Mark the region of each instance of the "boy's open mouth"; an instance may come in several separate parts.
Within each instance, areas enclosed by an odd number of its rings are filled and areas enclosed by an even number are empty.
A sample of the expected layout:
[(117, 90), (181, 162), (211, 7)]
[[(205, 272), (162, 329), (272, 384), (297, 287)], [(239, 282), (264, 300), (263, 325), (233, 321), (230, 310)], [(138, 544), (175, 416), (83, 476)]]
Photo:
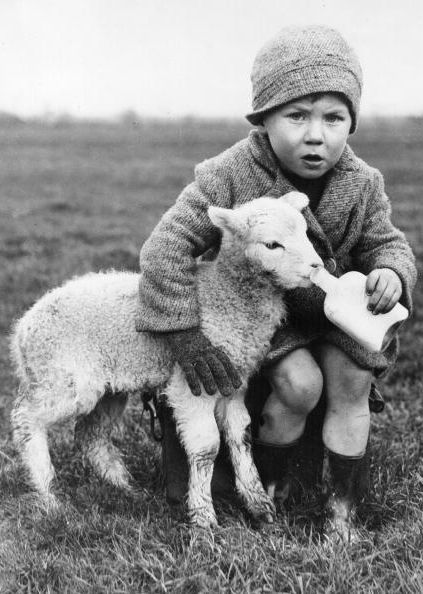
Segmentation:
[(302, 159), (308, 162), (317, 163), (322, 161), (323, 160), (322, 157), (316, 154), (309, 154), (304, 156), (303, 155)]

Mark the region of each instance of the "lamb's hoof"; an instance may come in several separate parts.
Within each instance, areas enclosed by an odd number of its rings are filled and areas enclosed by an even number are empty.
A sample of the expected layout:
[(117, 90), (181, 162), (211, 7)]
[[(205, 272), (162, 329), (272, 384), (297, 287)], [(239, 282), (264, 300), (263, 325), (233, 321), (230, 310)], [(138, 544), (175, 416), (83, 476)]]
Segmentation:
[(40, 507), (46, 512), (50, 515), (60, 512), (61, 508), (60, 502), (54, 494), (49, 492), (50, 493), (43, 493), (38, 501), (39, 501)]
[(260, 503), (249, 509), (249, 513), (250, 513), (254, 521), (258, 523), (259, 525), (264, 524), (273, 524), (275, 520), (276, 514), (276, 509), (274, 503), (271, 498), (267, 498), (261, 501)]
[(351, 520), (343, 518), (338, 518), (327, 518), (324, 523), (322, 532), (323, 546), (328, 548), (331, 547), (347, 546), (361, 541), (362, 539), (360, 532)]
[(120, 488), (128, 494), (128, 495), (133, 496), (138, 496), (144, 494), (145, 494), (145, 489), (142, 488), (135, 480), (132, 476), (130, 476), (127, 481), (120, 485)]
[(126, 469), (119, 464), (114, 467), (107, 469), (107, 471), (103, 473), (102, 478), (107, 482), (117, 488), (128, 493), (132, 493), (136, 489), (136, 485), (135, 481), (131, 475)]
[(266, 513), (259, 517), (263, 523), (269, 524), (273, 524), (275, 522), (275, 518), (273, 514), (270, 513)]
[(195, 529), (202, 529), (209, 530), (217, 527), (218, 525), (217, 519), (215, 514), (209, 513), (202, 513), (194, 512), (189, 514), (189, 522), (191, 527)]
[(252, 525), (257, 529), (259, 529), (265, 526), (272, 526), (275, 522), (275, 515), (269, 512), (263, 512), (261, 513), (257, 513), (251, 514)]
[(122, 489), (127, 496), (135, 500), (145, 497), (148, 493), (146, 489), (140, 486), (139, 484), (135, 483), (135, 481), (131, 480), (130, 483), (122, 487)]

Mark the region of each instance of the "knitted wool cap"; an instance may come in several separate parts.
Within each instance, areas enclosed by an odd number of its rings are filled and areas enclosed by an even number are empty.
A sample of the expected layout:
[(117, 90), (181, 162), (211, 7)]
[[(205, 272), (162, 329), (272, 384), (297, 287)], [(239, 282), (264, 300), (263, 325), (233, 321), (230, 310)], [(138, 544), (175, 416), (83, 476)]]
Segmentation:
[(286, 27), (275, 37), (262, 47), (255, 58), (251, 76), (253, 97), (252, 102), (253, 111), (246, 116), (249, 122), (255, 125), (261, 123), (265, 112), (303, 96), (319, 92), (336, 92), (344, 94), (348, 100), (352, 119), (351, 132), (356, 130), (362, 86), (362, 71), (357, 56), (341, 35), (336, 30), (323, 26), (305, 26), (303, 27)]

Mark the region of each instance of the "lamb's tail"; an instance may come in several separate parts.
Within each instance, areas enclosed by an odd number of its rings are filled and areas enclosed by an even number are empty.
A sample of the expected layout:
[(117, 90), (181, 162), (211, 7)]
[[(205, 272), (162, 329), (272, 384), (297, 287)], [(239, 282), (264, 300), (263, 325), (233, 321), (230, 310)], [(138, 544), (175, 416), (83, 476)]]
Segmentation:
[(11, 333), (9, 346), (11, 359), (17, 375), (22, 385), (28, 385), (30, 382), (30, 370), (27, 362), (25, 344), (26, 327), (22, 319), (15, 323)]

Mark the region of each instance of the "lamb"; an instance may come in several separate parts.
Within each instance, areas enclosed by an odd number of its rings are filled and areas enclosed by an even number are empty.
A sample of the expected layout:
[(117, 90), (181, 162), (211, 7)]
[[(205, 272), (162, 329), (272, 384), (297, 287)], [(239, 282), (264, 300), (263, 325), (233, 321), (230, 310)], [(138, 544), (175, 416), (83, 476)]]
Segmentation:
[(47, 431), (54, 423), (76, 418), (75, 437), (85, 457), (98, 474), (111, 483), (125, 489), (131, 489), (131, 478), (116, 447), (111, 443), (110, 434), (113, 426), (121, 417), (129, 394), (150, 391), (165, 393), (174, 415), (178, 433), (187, 454), (190, 475), (187, 498), (189, 519), (194, 525), (208, 527), (217, 523), (211, 496), (211, 481), (214, 461), (219, 449), (221, 432), (226, 440), (236, 477), (236, 488), (248, 511), (255, 517), (272, 521), (274, 510), (273, 501), (264, 490), (253, 462), (248, 434), (250, 419), (244, 401), (248, 379), (261, 364), (269, 348), (272, 335), (286, 314), (282, 289), (310, 286), (309, 273), (323, 263), (306, 236), (306, 222), (300, 211), (308, 204), (307, 196), (296, 191), (279, 198), (261, 197), (232, 210), (210, 206), (208, 212), (211, 222), (223, 232), (221, 248), (216, 261), (199, 263), (197, 276), (202, 330), (214, 344), (224, 349), (243, 377), (242, 386), (230, 397), (191, 394), (181, 369), (175, 361), (165, 340), (159, 334), (136, 333), (135, 322), (139, 306), (138, 293), (139, 275), (129, 272), (91, 273), (71, 280), (46, 294), (32, 306), (16, 324), (11, 341), (11, 350), (20, 382), (19, 392), (12, 413), (14, 442), (41, 501), (49, 507), (59, 505), (51, 487), (54, 471), (48, 450)]

